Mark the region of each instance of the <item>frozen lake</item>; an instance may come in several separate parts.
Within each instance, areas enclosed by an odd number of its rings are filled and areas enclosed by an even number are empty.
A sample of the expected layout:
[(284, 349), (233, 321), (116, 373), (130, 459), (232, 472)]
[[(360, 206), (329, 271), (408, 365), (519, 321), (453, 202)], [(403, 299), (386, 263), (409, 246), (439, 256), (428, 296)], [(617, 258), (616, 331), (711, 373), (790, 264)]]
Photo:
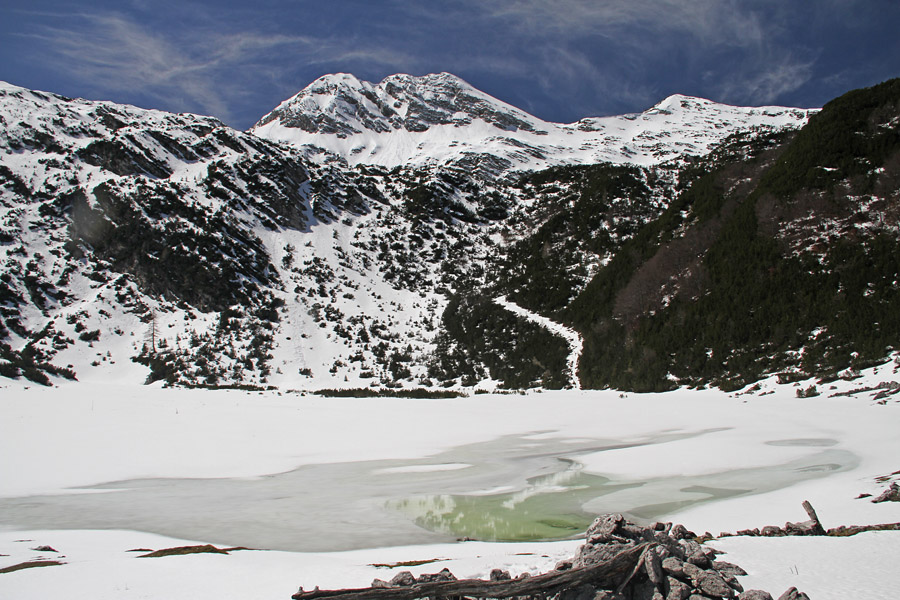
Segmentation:
[[(0, 596), (28, 600), (65, 595), (76, 600), (114, 600), (129, 594), (152, 598), (188, 597), (198, 600), (288, 597), (299, 586), (356, 587), (393, 576), (393, 570), (373, 563), (425, 560), (414, 572), (432, 572), (446, 565), (459, 577), (486, 577), (493, 567), (538, 574), (574, 553), (579, 541), (527, 542), (517, 540), (571, 538), (581, 533), (596, 513), (622, 512), (638, 520), (672, 520), (699, 533), (729, 531), (806, 519), (799, 503), (811, 500), (825, 526), (900, 522), (900, 503), (873, 504), (857, 496), (885, 488), (880, 478), (900, 469), (900, 402), (879, 405), (867, 396), (827, 397), (865, 384), (837, 381), (817, 398), (797, 398), (794, 386), (765, 382), (755, 394), (733, 395), (714, 390), (631, 395), (602, 391), (574, 391), (519, 395), (484, 395), (444, 400), (329, 398), (274, 392), (170, 390), (144, 386), (73, 384), (51, 389), (0, 382), (0, 556), (0, 568), (30, 560), (62, 557), (65, 564), (49, 569), (29, 569), (0, 576)], [(854, 597), (863, 581), (870, 582), (866, 597), (887, 599), (885, 574), (898, 558), (895, 532), (847, 539), (725, 538), (714, 543), (750, 572), (747, 583), (779, 594), (790, 584), (824, 600)], [(170, 547), (200, 543), (273, 550), (139, 560), (128, 549)], [(900, 377), (893, 367), (867, 373), (865, 386)], [(834, 576), (848, 566), (860, 576), (849, 582)], [(32, 551), (43, 543), (58, 549), (60, 554)], [(455, 543), (460, 538), (514, 541)]]
[(307, 465), (280, 474), (233, 478), (163, 478), (121, 481), (91, 486), (69, 493), (0, 499), (0, 526), (12, 529), (125, 529), (207, 541), (224, 545), (292, 551), (331, 551), (381, 546), (444, 542), (464, 538), (492, 541), (522, 541), (564, 539), (582, 534), (597, 513), (622, 512), (637, 521), (654, 520), (702, 503), (772, 491), (856, 467), (860, 461), (852, 451), (836, 448), (838, 440), (815, 438), (764, 441), (765, 445), (805, 450), (798, 456), (777, 457), (771, 465), (634, 479), (589, 472), (581, 460), (638, 448), (665, 454), (676, 443), (702, 443), (722, 428), (690, 432), (666, 433), (634, 441), (556, 437), (555, 432), (529, 432), (461, 446), (421, 459), (360, 461)]

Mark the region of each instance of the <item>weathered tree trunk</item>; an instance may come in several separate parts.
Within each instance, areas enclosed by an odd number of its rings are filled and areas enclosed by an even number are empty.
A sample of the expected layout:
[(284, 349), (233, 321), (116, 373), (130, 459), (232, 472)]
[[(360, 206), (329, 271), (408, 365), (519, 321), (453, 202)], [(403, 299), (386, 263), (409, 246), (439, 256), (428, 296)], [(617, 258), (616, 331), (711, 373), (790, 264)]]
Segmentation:
[(811, 503), (807, 501), (803, 501), (802, 506), (810, 518), (807, 522), (795, 523), (787, 522), (784, 529), (787, 535), (811, 535), (815, 536), (826, 535), (825, 529), (823, 528)]
[(548, 573), (536, 576), (508, 581), (463, 580), (444, 582), (421, 583), (410, 586), (387, 588), (371, 588), (305, 591), (301, 590), (291, 597), (295, 600), (413, 600), (421, 598), (442, 598), (462, 596), (499, 599), (540, 594), (551, 595), (561, 590), (590, 584), (615, 590), (622, 582), (630, 578), (635, 567), (642, 559), (643, 552), (652, 544), (643, 543), (623, 551), (608, 561), (582, 568)]
[(802, 502), (802, 506), (807, 513), (811, 520), (814, 521), (821, 529), (821, 523), (814, 509), (809, 501), (805, 500)]

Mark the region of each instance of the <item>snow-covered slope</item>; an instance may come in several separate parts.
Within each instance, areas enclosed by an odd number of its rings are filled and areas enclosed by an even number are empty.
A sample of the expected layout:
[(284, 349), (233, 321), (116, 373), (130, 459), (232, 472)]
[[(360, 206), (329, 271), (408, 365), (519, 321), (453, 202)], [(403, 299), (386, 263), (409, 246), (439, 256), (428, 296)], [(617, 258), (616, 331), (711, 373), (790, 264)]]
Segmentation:
[(416, 77), (402, 74), (390, 76), (377, 85), (343, 74), (322, 76), (259, 121), (250, 131), (261, 137), (301, 147), (321, 161), (341, 157), (351, 164), (376, 164), (384, 167), (450, 165), (496, 173), (506, 170), (540, 169), (555, 165), (607, 162), (654, 165), (688, 154), (704, 154), (730, 134), (753, 127), (802, 127), (812, 111), (779, 107), (744, 108), (718, 104), (705, 99), (673, 95), (640, 114), (585, 119), (571, 124), (549, 123), (483, 93), (452, 74), (442, 73)]
[[(0, 83), (0, 365), (5, 376), (24, 374), (39, 380), (47, 364), (72, 371), (80, 379), (123, 379), (142, 383), (150, 366), (153, 376), (176, 382), (210, 385), (278, 384), (290, 388), (370, 385), (424, 377), (431, 343), (445, 300), (435, 289), (453, 279), (439, 264), (461, 237), (476, 239), (466, 223), (455, 224), (449, 211), (440, 231), (426, 223), (409, 221), (404, 211), (403, 185), (380, 178), (307, 165), (297, 151), (229, 128), (210, 117), (172, 114), (27, 90)], [(454, 264), (455, 273), (465, 272), (465, 256)]]
[[(703, 166), (689, 155), (705, 153), (724, 138), (749, 146), (783, 143), (792, 133), (771, 130), (800, 127), (811, 110), (730, 107), (676, 95), (639, 115), (584, 120), (570, 125), (549, 124), (482, 93), (450, 74), (419, 77), (396, 75), (375, 86), (345, 74), (323, 77), (265, 118), (250, 132), (234, 131), (213, 118), (71, 99), (0, 83), (0, 375), (45, 378), (40, 372), (70, 369), (81, 379), (147, 379), (194, 385), (276, 385), (288, 389), (339, 387), (577, 386), (568, 346), (550, 324), (642, 227), (660, 217), (679, 196), (683, 174)], [(530, 320), (490, 302), (501, 295), (549, 321)], [(552, 165), (547, 171), (518, 172)]]

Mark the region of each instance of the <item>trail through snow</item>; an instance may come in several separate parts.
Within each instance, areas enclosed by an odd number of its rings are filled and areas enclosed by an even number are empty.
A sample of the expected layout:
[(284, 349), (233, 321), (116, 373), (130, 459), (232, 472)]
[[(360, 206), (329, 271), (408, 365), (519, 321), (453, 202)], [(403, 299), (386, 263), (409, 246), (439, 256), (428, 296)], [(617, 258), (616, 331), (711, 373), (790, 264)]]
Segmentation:
[(561, 324), (521, 307), (509, 301), (504, 295), (494, 299), (494, 302), (505, 309), (542, 326), (565, 339), (569, 345), (570, 351), (567, 362), (570, 380), (574, 389), (578, 390), (582, 389), (577, 371), (583, 347), (583, 340), (578, 332)]

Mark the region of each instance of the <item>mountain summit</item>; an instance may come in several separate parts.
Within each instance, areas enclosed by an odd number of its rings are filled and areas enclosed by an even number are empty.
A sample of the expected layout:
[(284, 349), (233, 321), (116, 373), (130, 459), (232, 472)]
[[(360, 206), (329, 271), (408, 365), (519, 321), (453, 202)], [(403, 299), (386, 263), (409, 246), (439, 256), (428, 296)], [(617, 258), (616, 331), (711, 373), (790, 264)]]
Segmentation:
[(290, 128), (298, 128), (308, 133), (334, 134), (341, 138), (365, 132), (383, 133), (399, 130), (423, 132), (436, 125), (470, 125), (476, 118), (505, 131), (525, 130), (534, 132), (535, 117), (479, 91), (458, 77), (447, 72), (418, 77), (402, 74), (391, 75), (376, 85), (360, 80), (349, 74), (326, 75), (318, 79), (263, 118), (254, 126), (254, 130), (274, 121)]
[(570, 124), (550, 123), (486, 94), (453, 75), (442, 73), (418, 77), (404, 74), (393, 75), (374, 85), (347, 74), (325, 75), (266, 115), (251, 130), (254, 135), (304, 148), (308, 156), (318, 161), (343, 160), (350, 164), (372, 164), (392, 168), (398, 166), (448, 166), (488, 173), (539, 169), (557, 165), (600, 163), (654, 165), (688, 155), (702, 155), (732, 133), (754, 127), (801, 127), (812, 111), (794, 108), (772, 107), (741, 108), (676, 94), (640, 114), (589, 118)]

